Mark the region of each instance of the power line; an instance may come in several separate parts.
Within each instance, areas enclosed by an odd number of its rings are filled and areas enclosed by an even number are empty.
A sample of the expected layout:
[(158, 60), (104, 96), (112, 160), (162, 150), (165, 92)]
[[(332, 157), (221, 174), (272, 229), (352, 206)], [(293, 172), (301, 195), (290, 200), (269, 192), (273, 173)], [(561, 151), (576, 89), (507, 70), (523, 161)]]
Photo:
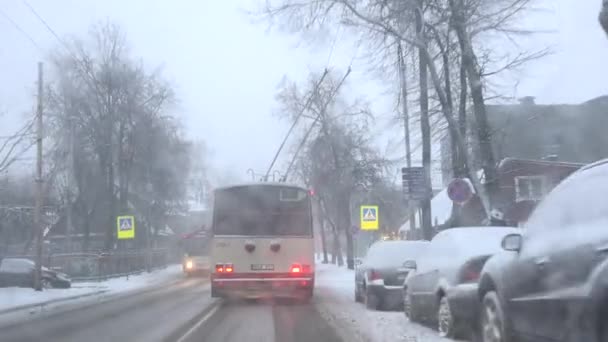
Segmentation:
[(53, 29), (43, 18), (26, 0), (22, 0), (23, 4), (27, 6), (28, 8), (38, 19), (54, 37), (67, 49), (69, 50), (67, 45), (57, 34)]
[(38, 43), (22, 28), (13, 20), (4, 11), (0, 9), (0, 15), (2, 15), (7, 21), (13, 25), (15, 29), (16, 29), (26, 37), (39, 51), (44, 52), (44, 51)]

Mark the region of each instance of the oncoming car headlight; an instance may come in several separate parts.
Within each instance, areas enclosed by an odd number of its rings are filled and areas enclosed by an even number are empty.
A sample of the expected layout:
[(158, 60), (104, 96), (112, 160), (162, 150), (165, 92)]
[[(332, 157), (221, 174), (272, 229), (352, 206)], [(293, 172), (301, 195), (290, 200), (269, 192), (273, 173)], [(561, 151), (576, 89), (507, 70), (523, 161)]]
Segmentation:
[(186, 269), (192, 269), (194, 265), (193, 261), (191, 260), (187, 260), (186, 265)]

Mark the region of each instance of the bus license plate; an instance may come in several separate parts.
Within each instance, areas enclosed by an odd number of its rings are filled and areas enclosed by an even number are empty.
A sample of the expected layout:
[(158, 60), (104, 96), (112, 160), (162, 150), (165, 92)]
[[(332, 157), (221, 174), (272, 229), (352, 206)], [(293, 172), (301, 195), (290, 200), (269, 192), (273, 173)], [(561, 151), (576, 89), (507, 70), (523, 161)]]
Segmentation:
[(257, 271), (270, 271), (274, 270), (274, 265), (272, 264), (252, 264), (251, 267), (252, 270)]

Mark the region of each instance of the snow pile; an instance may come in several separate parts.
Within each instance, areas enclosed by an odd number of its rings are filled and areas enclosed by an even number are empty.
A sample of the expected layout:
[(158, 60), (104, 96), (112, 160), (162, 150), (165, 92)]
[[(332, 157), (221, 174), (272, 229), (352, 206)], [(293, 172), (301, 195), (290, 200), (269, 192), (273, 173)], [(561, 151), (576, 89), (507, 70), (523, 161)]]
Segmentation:
[(162, 283), (178, 278), (181, 273), (181, 265), (173, 265), (164, 269), (132, 276), (112, 279), (106, 281), (96, 282), (73, 283), (71, 289), (50, 289), (38, 292), (30, 288), (20, 288), (14, 287), (4, 288), (0, 288), (0, 311), (6, 310), (32, 304), (39, 304), (64, 299), (69, 299), (86, 298), (98, 294), (106, 294), (119, 293), (144, 287)]
[(332, 265), (317, 264), (316, 273), (316, 287), (315, 294), (317, 298), (316, 305), (319, 311), (337, 330), (344, 340), (377, 342), (392, 341), (417, 342), (443, 342), (452, 340), (439, 337), (436, 331), (408, 321), (402, 312), (373, 311), (366, 309), (364, 305), (354, 301), (354, 271)]

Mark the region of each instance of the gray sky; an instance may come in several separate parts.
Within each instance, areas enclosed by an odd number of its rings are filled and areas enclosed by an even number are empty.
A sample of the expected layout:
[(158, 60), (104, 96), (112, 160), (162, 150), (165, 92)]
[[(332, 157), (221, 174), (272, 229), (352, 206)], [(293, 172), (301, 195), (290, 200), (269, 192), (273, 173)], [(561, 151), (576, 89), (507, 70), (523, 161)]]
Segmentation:
[[(221, 169), (230, 168), (236, 174), (244, 176), (249, 166), (261, 171), (266, 168), (287, 129), (272, 113), (276, 107), (274, 100), (277, 85), (283, 76), (303, 80), (309, 71), (322, 69), (328, 62), (330, 43), (313, 49), (309, 46), (297, 47), (298, 37), (267, 31), (265, 25), (256, 25), (240, 10), (256, 2), (249, 0), (199, 1), (193, 0), (28, 0), (59, 35), (84, 35), (92, 23), (110, 17), (126, 30), (134, 55), (142, 58), (152, 68), (164, 64), (165, 75), (175, 86), (181, 103), (180, 108), (190, 137), (204, 139), (213, 153), (213, 163)], [(544, 4), (548, 10), (530, 20), (531, 24), (557, 31), (518, 42), (524, 46), (554, 45), (555, 55), (530, 65), (518, 74), (502, 79), (507, 93), (514, 96), (533, 95), (542, 103), (566, 103), (579, 102), (608, 93), (607, 70), (608, 40), (597, 25), (598, 1), (554, 0)], [(4, 17), (0, 16), (0, 111), (6, 112), (0, 131), (6, 131), (22, 120), (22, 113), (31, 108), (37, 61), (46, 56)], [(381, 94), (394, 84), (391, 80), (378, 80), (369, 75), (364, 60), (354, 60), (354, 72), (348, 92), (365, 95), (384, 118), (371, 131), (383, 141), (398, 139), (401, 129), (388, 127), (386, 122), (390, 116), (391, 98)], [(58, 45), (55, 39), (20, 0), (0, 0), (0, 9), (13, 19), (45, 52)], [(330, 59), (330, 66), (346, 68), (358, 52), (348, 43), (341, 42), (343, 35), (338, 33), (339, 40)]]

